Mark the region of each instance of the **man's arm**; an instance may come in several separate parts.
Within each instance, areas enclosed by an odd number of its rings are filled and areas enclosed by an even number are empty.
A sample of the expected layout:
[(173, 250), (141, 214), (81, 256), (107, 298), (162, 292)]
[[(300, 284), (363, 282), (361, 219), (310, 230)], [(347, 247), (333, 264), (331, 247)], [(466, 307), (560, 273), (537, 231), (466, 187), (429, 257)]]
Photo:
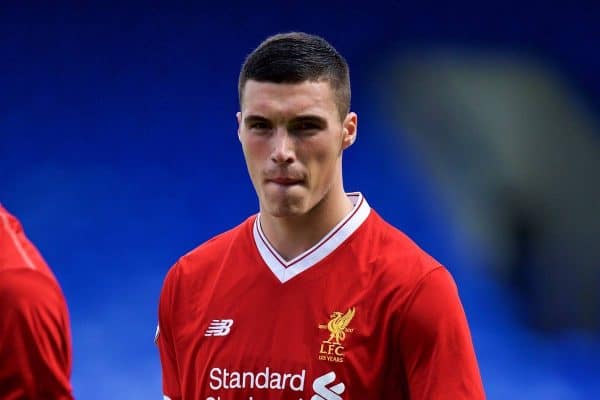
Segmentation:
[(410, 398), (414, 400), (436, 399), (461, 400), (479, 400), (485, 398), (483, 387), (465, 314), (459, 298), (456, 286), (449, 272), (443, 266), (433, 270), (423, 277), (413, 292), (401, 317), (399, 333), (399, 342)]
[(71, 363), (71, 342), (67, 306), (61, 291), (54, 281), (40, 272), (30, 269), (19, 268), (0, 271), (0, 359), (0, 399), (6, 400), (39, 399), (68, 400), (73, 399), (70, 383)]

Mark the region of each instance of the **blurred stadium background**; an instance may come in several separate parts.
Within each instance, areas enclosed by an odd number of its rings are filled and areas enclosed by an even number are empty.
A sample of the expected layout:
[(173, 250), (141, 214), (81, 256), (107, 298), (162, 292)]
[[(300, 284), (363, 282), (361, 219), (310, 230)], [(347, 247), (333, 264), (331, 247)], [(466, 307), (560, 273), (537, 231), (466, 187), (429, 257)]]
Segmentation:
[(258, 210), (236, 137), (237, 75), (244, 56), (266, 36), (280, 31), (301, 30), (325, 35), (347, 58), (352, 69), (353, 109), (359, 113), (359, 141), (344, 155), (346, 190), (364, 192), (372, 206), (448, 267), (456, 278), (469, 319), (488, 399), (600, 399), (600, 184), (600, 3), (571, 1), (554, 6), (533, 2), (352, 2), (307, 0), (286, 2), (134, 3), (92, 5), (88, 1), (47, 5), (3, 2), (0, 8), (0, 202), (17, 215), (54, 270), (70, 304), (74, 348), (73, 386), (78, 399), (148, 399), (161, 397), (159, 360), (153, 343), (158, 295), (165, 273), (178, 256)]

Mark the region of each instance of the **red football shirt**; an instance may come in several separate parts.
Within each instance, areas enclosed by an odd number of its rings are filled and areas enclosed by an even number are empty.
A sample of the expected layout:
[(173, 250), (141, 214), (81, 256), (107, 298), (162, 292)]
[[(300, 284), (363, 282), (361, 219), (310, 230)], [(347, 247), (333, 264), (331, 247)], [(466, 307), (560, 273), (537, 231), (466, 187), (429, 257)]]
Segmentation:
[(286, 261), (279, 256), (262, 233), (259, 217), (252, 217), (239, 226), (210, 240), (180, 259), (166, 277), (159, 304), (159, 333), (157, 339), (163, 371), (164, 399), (180, 400), (253, 400), (286, 399), (294, 400), (377, 399), (484, 399), (484, 394), (466, 318), (454, 283), (448, 271), (375, 213), (360, 194), (349, 194), (355, 205), (350, 214), (316, 245), (294, 259)]
[(69, 380), (71, 371), (71, 342), (67, 307), (62, 292), (51, 271), (35, 247), (26, 237), (20, 224), (15, 217), (0, 205), (0, 400), (35, 399), (71, 400), (73, 397)]

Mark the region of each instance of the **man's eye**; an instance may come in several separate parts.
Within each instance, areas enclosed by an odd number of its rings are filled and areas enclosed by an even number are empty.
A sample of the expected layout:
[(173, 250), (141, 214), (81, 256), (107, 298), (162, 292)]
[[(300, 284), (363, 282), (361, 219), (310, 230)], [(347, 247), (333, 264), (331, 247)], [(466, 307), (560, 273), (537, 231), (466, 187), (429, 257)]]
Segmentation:
[(264, 130), (269, 128), (268, 124), (263, 122), (253, 122), (255, 123), (251, 123), (249, 127), (250, 129), (259, 130)]
[(319, 130), (321, 129), (320, 125), (317, 124), (312, 122), (300, 122), (296, 124), (291, 128), (295, 131), (304, 132), (308, 133)]

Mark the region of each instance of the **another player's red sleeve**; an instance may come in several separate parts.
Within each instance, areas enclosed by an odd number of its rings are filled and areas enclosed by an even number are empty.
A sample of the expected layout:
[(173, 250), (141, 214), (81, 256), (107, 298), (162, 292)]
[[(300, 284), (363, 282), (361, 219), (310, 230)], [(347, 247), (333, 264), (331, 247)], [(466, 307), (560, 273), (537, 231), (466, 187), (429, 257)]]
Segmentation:
[(412, 400), (434, 399), (439, 400), (477, 400), (486, 399), (466, 317), (454, 282), (449, 272), (442, 266), (431, 271), (422, 279), (414, 290), (402, 315), (399, 331), (399, 338), (409, 395)]
[(159, 321), (156, 340), (159, 351), (162, 370), (163, 393), (165, 399), (176, 400), (181, 400), (181, 393), (179, 373), (173, 338), (171, 321), (173, 314), (173, 289), (177, 266), (175, 266), (168, 273), (162, 289), (159, 301), (158, 317)]
[(71, 363), (71, 342), (67, 306), (60, 288), (51, 278), (35, 270), (20, 268), (0, 271), (0, 399), (7, 400), (41, 399), (68, 400), (73, 399), (70, 383)]

